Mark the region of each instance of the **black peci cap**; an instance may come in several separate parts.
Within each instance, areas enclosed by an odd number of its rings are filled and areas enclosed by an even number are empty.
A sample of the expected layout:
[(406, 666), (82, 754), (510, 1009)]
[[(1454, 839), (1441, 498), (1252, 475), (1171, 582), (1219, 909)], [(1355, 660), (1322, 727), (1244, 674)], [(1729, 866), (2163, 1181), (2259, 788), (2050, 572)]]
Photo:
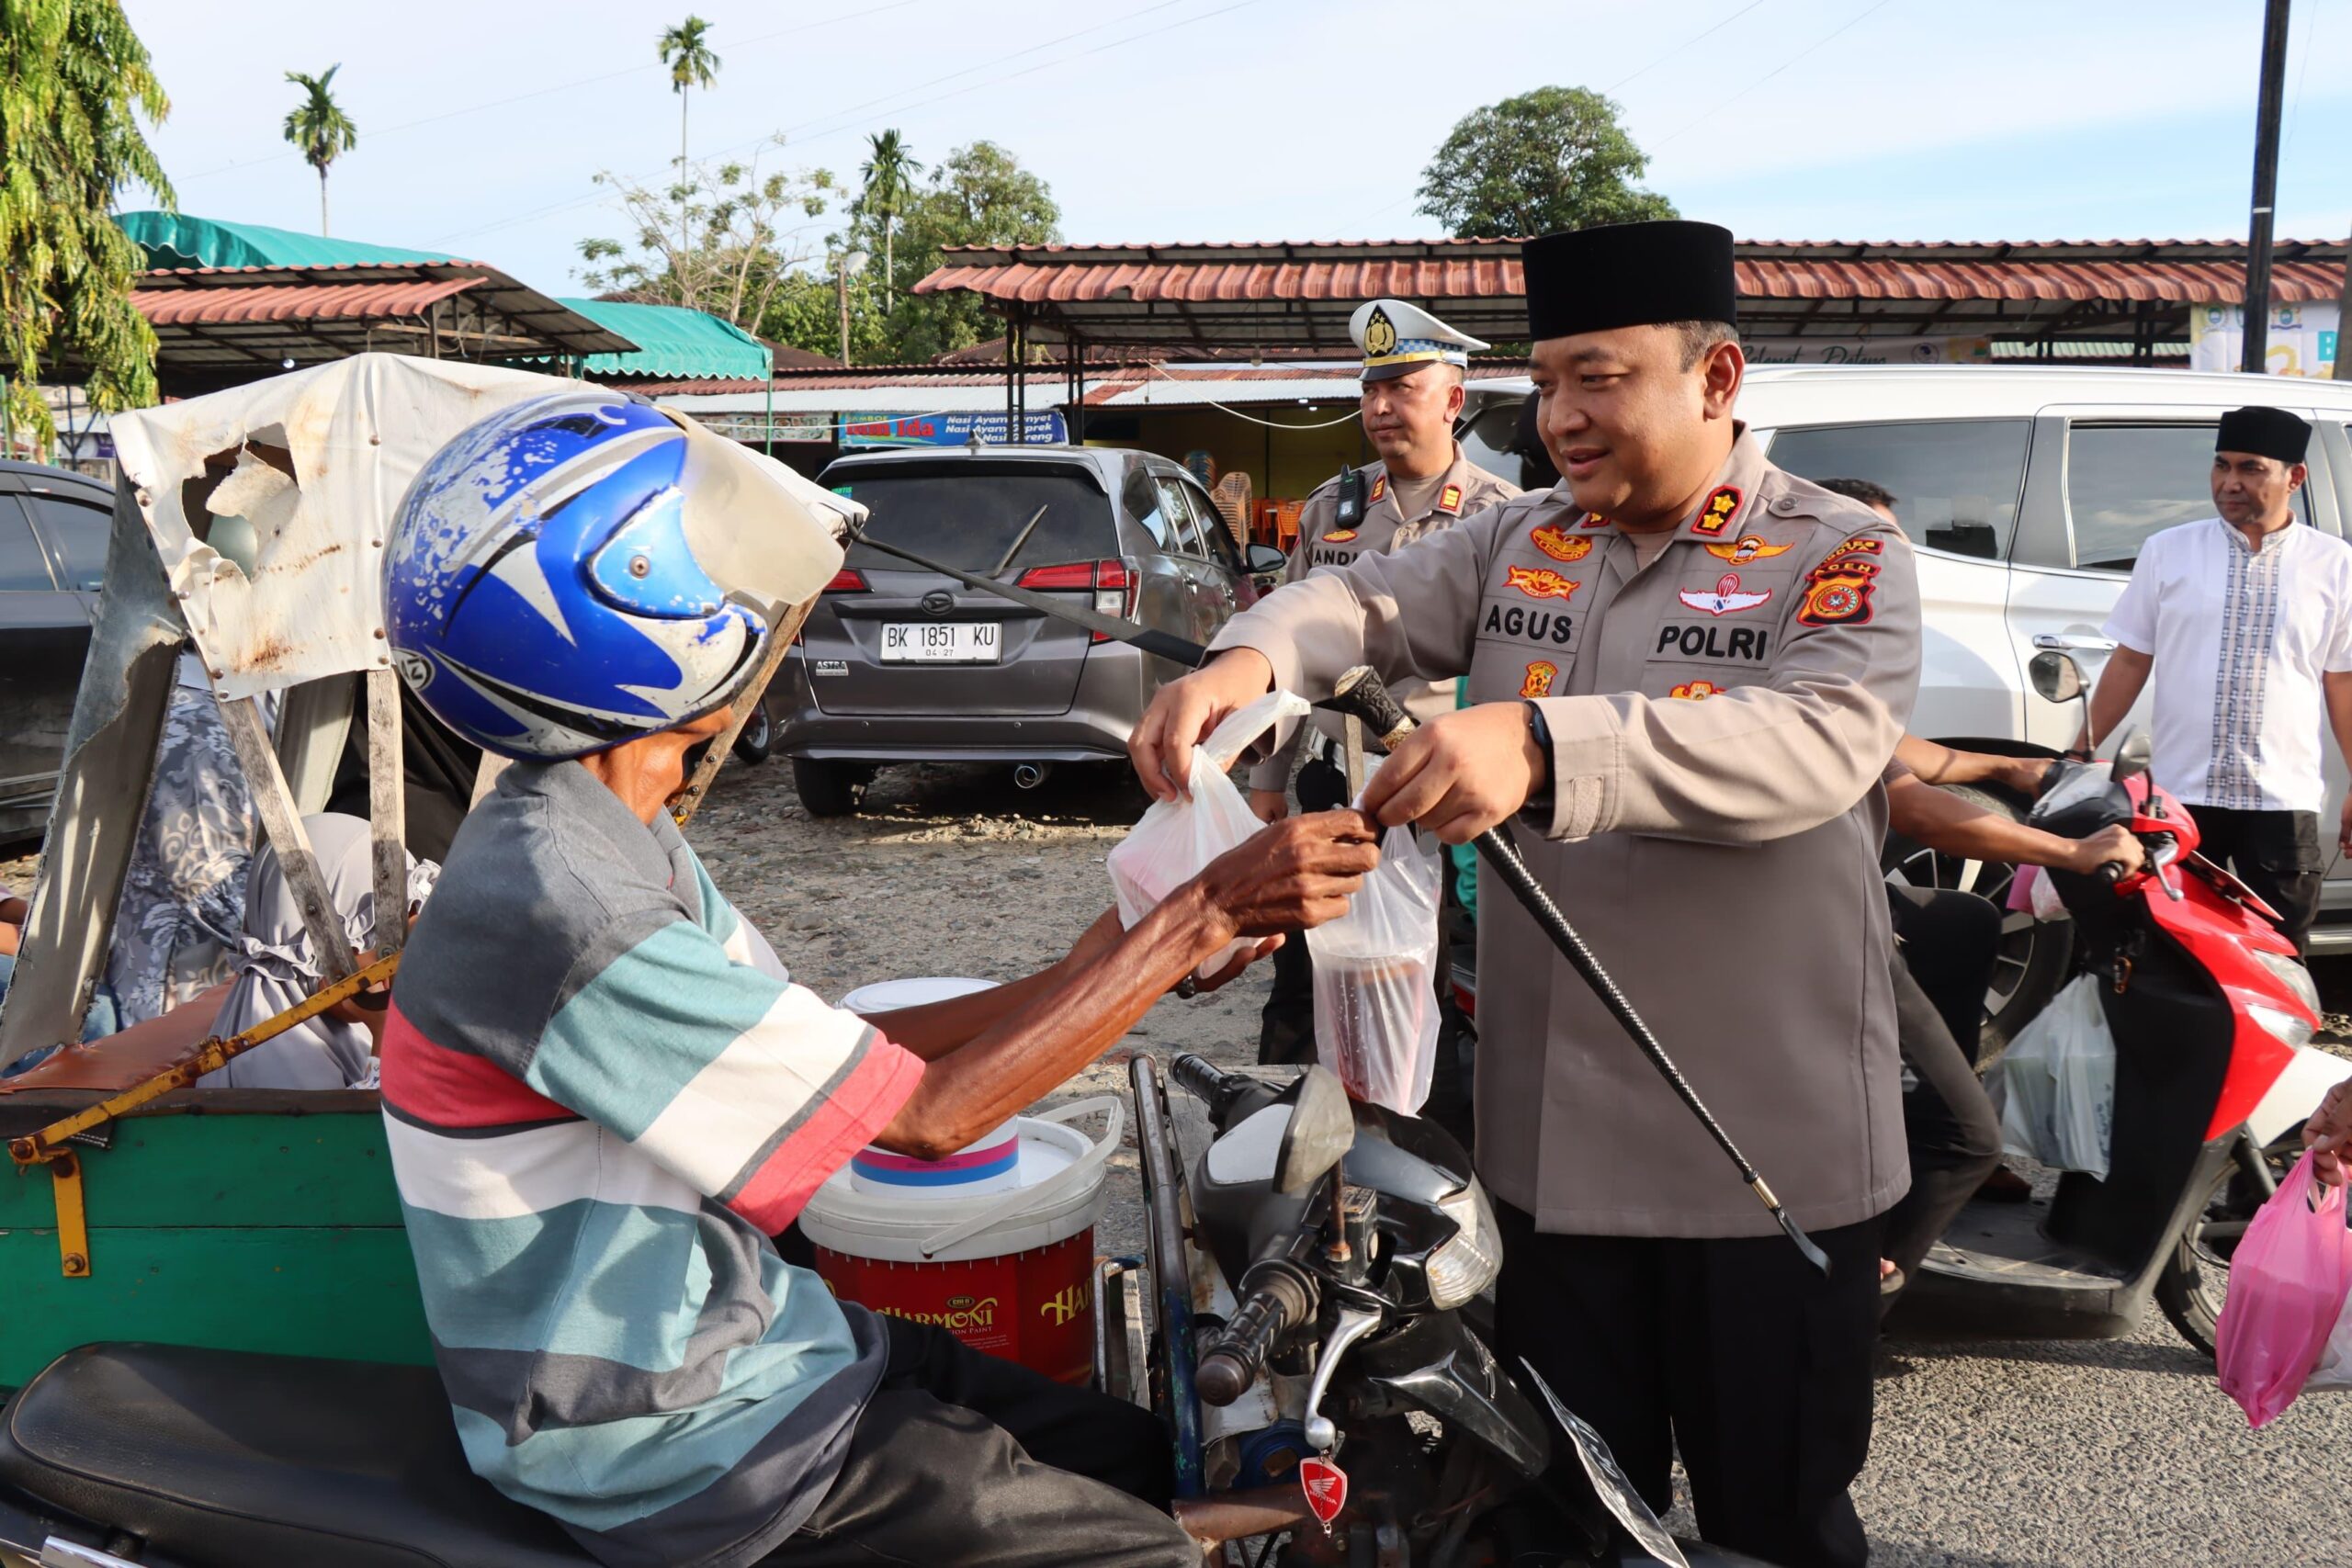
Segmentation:
[(1719, 225), (1690, 220), (1661, 220), (1602, 226), (1546, 235), (1527, 241), (1521, 248), (1531, 339), (1541, 340), (1635, 325), (1702, 321), (1737, 324), (1732, 232)]
[(2305, 461), (2312, 425), (2286, 410), (2258, 405), (2241, 408), (2223, 414), (2220, 420), (2215, 450), (2219, 452), (2238, 452), (2271, 458), (2290, 466)]

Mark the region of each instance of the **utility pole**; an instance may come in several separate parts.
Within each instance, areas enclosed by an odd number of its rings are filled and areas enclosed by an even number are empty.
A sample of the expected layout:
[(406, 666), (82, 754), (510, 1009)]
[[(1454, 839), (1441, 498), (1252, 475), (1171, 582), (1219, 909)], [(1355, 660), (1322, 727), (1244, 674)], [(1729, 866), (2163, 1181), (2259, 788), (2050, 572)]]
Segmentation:
[(2260, 375), (2266, 368), (2275, 198), (2290, 0), (2267, 0), (2266, 6), (2245, 309), (2245, 314), (2242, 371)]
[(871, 257), (862, 250), (850, 250), (841, 254), (838, 260), (837, 290), (839, 306), (841, 360), (845, 367), (852, 364), (850, 337), (849, 279), (854, 273), (862, 273)]
[(2347, 352), (2347, 329), (2352, 329), (2352, 239), (2347, 239), (2346, 264), (2339, 294), (2336, 349), (2332, 375), (2335, 380), (2352, 382), (2352, 352)]

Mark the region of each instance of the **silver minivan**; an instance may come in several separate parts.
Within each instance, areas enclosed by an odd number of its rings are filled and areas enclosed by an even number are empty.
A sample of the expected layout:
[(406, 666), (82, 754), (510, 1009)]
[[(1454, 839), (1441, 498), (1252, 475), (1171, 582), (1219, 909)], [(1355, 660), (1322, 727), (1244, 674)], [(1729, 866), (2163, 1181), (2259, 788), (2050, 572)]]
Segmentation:
[[(1125, 759), (1128, 733), (1160, 684), (1182, 672), (1177, 665), (854, 543), (776, 678), (777, 748), (790, 759), (801, 803), (817, 817), (850, 813), (879, 765), (921, 760), (1010, 763), (1017, 784), (1034, 788), (1057, 761)], [(1182, 466), (1154, 454), (1089, 446), (974, 446), (892, 449), (842, 457), (826, 468), (820, 481), (868, 507), (867, 536), (941, 561), (1205, 644), (1282, 565), (1278, 551), (1238, 544), (1203, 488)]]

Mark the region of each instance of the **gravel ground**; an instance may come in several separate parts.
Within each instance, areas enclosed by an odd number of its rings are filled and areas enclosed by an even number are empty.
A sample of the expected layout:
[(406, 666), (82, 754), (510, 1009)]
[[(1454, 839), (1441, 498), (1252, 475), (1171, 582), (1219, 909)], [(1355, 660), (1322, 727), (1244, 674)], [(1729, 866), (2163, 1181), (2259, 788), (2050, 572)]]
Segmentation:
[[(2352, 1446), (2352, 1395), (2313, 1395), (2258, 1433), (2216, 1389), (2210, 1367), (2154, 1314), (2128, 1341), (1896, 1346), (1880, 1389), (1872, 1455), (1856, 1496), (1875, 1544), (1872, 1563), (1914, 1568), (2159, 1568), (2352, 1561), (2352, 1496), (2339, 1467)], [(1108, 770), (1063, 769), (1035, 793), (1016, 792), (1003, 770), (901, 768), (885, 773), (861, 818), (812, 821), (793, 800), (787, 767), (729, 768), (691, 835), (721, 886), (768, 935), (799, 978), (829, 997), (874, 979), (943, 973), (1006, 979), (1051, 962), (1110, 897), (1101, 860), (1145, 805), (1133, 783)], [(1262, 968), (1209, 998), (1163, 1000), (1129, 1038), (1054, 1099), (1124, 1091), (1131, 1054), (1198, 1051), (1230, 1067), (1250, 1060), (1267, 981)], [(1132, 1133), (1113, 1163), (1110, 1208), (1097, 1243), (1110, 1252), (1140, 1249)], [(2324, 964), (2320, 981), (2333, 1009), (2352, 1003), (2352, 964)], [(0, 863), (0, 886), (21, 891), (33, 869), (28, 859)], [(2338, 1039), (2352, 1033), (2352, 1017), (2330, 1015)]]

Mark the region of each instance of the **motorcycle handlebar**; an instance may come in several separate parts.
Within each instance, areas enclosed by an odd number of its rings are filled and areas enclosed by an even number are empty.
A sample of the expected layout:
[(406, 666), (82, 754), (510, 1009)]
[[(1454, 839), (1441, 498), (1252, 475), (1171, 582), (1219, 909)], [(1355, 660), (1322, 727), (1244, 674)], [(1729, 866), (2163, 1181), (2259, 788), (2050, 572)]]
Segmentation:
[(1221, 1407), (1238, 1400), (1258, 1379), (1267, 1360), (1283, 1337), (1313, 1318), (1317, 1298), (1311, 1279), (1288, 1263), (1268, 1262), (1253, 1266), (1244, 1280), (1244, 1298), (1233, 1319), (1224, 1327), (1196, 1370), (1195, 1385), (1202, 1401)]
[(2120, 883), (2128, 874), (2126, 866), (2121, 862), (2105, 862), (2097, 868), (2097, 874), (2101, 881), (2110, 886)]
[(1186, 1053), (1176, 1057), (1169, 1072), (1178, 1087), (1202, 1102), (1214, 1122), (1221, 1122), (1229, 1109), (1241, 1095), (1256, 1085), (1256, 1081), (1242, 1076), (1226, 1073), (1197, 1055)]

